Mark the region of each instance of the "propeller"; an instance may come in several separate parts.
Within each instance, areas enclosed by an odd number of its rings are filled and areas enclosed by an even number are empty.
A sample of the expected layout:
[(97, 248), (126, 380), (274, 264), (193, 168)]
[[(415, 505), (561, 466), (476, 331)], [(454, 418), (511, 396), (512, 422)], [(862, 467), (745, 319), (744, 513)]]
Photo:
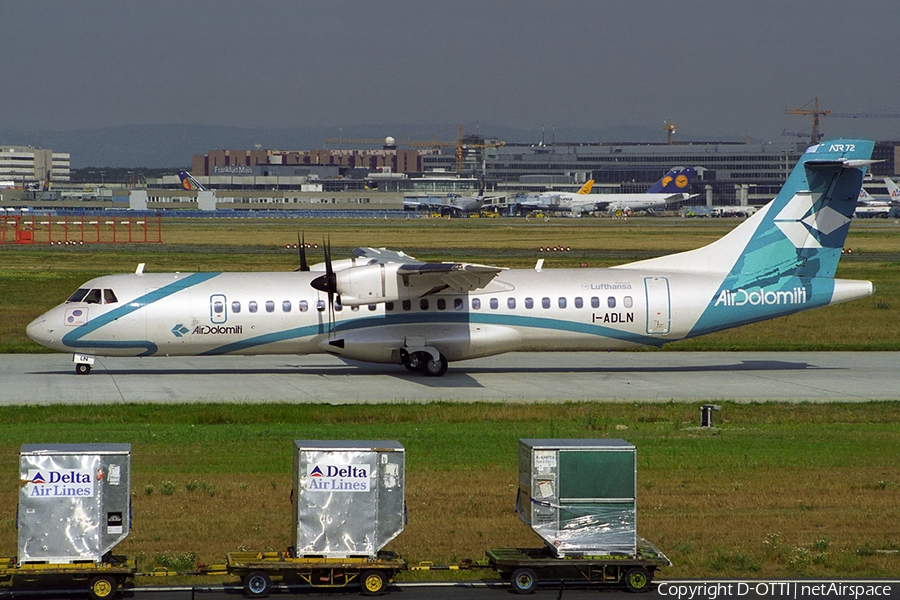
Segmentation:
[(334, 333), (335, 314), (334, 313), (334, 302), (336, 294), (338, 302), (340, 302), (340, 296), (337, 292), (336, 277), (332, 264), (330, 242), (330, 237), (324, 244), (323, 251), (324, 249), (325, 266), (326, 270), (325, 274), (312, 280), (310, 284), (313, 288), (328, 294), (329, 329), (329, 333)]
[(305, 234), (301, 235), (298, 231), (298, 237), (299, 259), (300, 267), (295, 271), (306, 272), (310, 271), (310, 268), (308, 264), (306, 255)]

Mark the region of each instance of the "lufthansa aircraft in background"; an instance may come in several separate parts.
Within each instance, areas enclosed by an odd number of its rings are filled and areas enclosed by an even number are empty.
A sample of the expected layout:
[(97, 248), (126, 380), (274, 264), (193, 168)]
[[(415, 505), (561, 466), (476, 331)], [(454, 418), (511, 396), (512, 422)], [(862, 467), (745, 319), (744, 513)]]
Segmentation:
[[(696, 170), (692, 168), (673, 168), (644, 193), (590, 194), (590, 189), (587, 185), (575, 194), (566, 194), (549, 192), (535, 197), (527, 197), (517, 203), (517, 210), (534, 210), (568, 212), (579, 214), (591, 212), (612, 212), (620, 211), (631, 212), (658, 208), (670, 203), (682, 201), (693, 197), (686, 191), (691, 180), (696, 174)], [(592, 180), (587, 183), (593, 185), (594, 181)]]
[(98, 277), (84, 284), (65, 301), (28, 324), (27, 334), (41, 345), (74, 355), (76, 373), (88, 373), (95, 356), (170, 356), (328, 353), (353, 360), (402, 365), (435, 377), (446, 373), (447, 363), (515, 351), (597, 351), (653, 346), (872, 295), (872, 282), (834, 278), (874, 142), (861, 140), (839, 140), (811, 146), (802, 156), (777, 197), (722, 238), (703, 248), (609, 268), (543, 269), (540, 260), (534, 269), (509, 269), (465, 263), (423, 263), (401, 253), (372, 249), (356, 250), (357, 258), (333, 262), (327, 245), (324, 263), (311, 269), (301, 254), (301, 272), (261, 273), (136, 273)]

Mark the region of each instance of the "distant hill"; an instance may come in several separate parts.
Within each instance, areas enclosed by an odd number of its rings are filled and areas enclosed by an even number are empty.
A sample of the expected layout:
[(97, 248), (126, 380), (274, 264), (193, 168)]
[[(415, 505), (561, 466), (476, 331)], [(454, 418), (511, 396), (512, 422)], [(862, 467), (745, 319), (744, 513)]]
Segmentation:
[[(263, 129), (194, 125), (140, 125), (57, 132), (18, 132), (0, 129), (0, 144), (40, 147), (71, 154), (71, 168), (102, 167), (138, 167), (157, 168), (180, 164), (189, 165), (194, 154), (204, 154), (213, 149), (251, 149), (258, 145), (264, 149), (297, 150), (325, 148), (325, 139), (330, 137), (378, 139), (391, 135), (399, 141), (405, 139), (429, 139), (456, 140), (457, 125), (378, 125), (374, 124), (339, 128), (331, 127), (306, 128)], [(666, 134), (661, 128), (629, 126), (600, 129), (570, 128), (527, 130), (481, 125), (464, 127), (465, 133), (475, 133), (512, 143), (543, 143), (616, 141), (631, 142), (663, 142)], [(678, 135), (678, 141), (689, 141), (685, 136)]]

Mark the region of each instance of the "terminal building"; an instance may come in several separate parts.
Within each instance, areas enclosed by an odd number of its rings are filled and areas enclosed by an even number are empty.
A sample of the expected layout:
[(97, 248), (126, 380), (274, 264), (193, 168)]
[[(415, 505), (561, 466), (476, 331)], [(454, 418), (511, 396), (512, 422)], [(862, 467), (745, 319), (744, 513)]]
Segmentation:
[[(259, 204), (302, 208), (306, 205), (358, 208), (402, 208), (403, 198), (455, 194), (473, 194), (482, 186), (501, 203), (512, 203), (517, 195), (549, 191), (576, 191), (588, 180), (595, 181), (592, 193), (643, 193), (672, 167), (695, 167), (699, 173), (688, 191), (696, 197), (684, 203), (709, 206), (759, 206), (774, 198), (809, 143), (703, 142), (664, 144), (598, 142), (522, 145), (481, 138), (454, 149), (400, 149), (389, 143), (379, 150), (316, 150), (287, 152), (267, 150), (220, 150), (192, 157), (193, 173), (204, 186), (216, 191), (218, 205), (239, 205), (233, 208), (251, 208)], [(874, 195), (887, 194), (882, 178), (900, 174), (900, 142), (878, 142), (874, 152), (867, 190)], [(191, 196), (180, 189), (180, 180), (175, 175), (147, 184), (151, 203), (190, 202)]]
[(67, 183), (70, 179), (70, 155), (66, 153), (54, 152), (52, 150), (21, 146), (5, 145), (0, 147), (0, 187), (9, 188), (36, 189), (48, 189), (53, 183)]

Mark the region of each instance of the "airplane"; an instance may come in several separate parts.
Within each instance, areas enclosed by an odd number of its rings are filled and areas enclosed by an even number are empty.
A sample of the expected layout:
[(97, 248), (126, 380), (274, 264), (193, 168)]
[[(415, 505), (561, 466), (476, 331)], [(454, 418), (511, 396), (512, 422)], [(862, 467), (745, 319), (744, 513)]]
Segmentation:
[(888, 218), (897, 214), (897, 208), (900, 207), (900, 188), (889, 178), (883, 178), (890, 194), (888, 197), (882, 196), (872, 197), (865, 189), (861, 189), (854, 216), (858, 218)]
[(837, 140), (812, 146), (803, 154), (777, 197), (719, 240), (701, 248), (607, 268), (544, 269), (542, 259), (531, 269), (512, 269), (457, 262), (427, 263), (392, 250), (356, 249), (354, 258), (333, 262), (329, 245), (324, 245), (324, 263), (310, 268), (301, 250), (301, 270), (294, 272), (143, 273), (143, 264), (133, 273), (98, 277), (83, 284), (65, 301), (28, 324), (27, 336), (47, 348), (72, 353), (76, 373), (88, 374), (97, 356), (183, 356), (329, 353), (350, 360), (399, 365), (435, 377), (447, 373), (448, 363), (510, 352), (618, 350), (663, 344), (872, 295), (875, 289), (870, 281), (835, 279), (835, 273), (874, 143), (866, 140)]
[(487, 199), (485, 196), (485, 191), (483, 183), (478, 194), (473, 196), (461, 196), (453, 194), (447, 196), (447, 203), (436, 197), (431, 197), (426, 201), (407, 199), (403, 200), (403, 206), (404, 210), (417, 210), (428, 209), (443, 214), (455, 216), (461, 216), (465, 214), (479, 212), (482, 208)]
[(527, 200), (518, 203), (519, 210), (538, 210), (571, 212), (575, 214), (606, 211), (607, 212), (648, 210), (664, 206), (669, 203), (685, 200), (695, 196), (684, 192), (697, 171), (693, 168), (673, 168), (644, 193), (627, 193), (583, 195), (590, 192), (579, 191), (577, 195), (548, 193), (540, 195), (536, 201)]
[(183, 189), (190, 191), (207, 191), (205, 187), (198, 181), (187, 171), (180, 171), (178, 175), (180, 179)]

